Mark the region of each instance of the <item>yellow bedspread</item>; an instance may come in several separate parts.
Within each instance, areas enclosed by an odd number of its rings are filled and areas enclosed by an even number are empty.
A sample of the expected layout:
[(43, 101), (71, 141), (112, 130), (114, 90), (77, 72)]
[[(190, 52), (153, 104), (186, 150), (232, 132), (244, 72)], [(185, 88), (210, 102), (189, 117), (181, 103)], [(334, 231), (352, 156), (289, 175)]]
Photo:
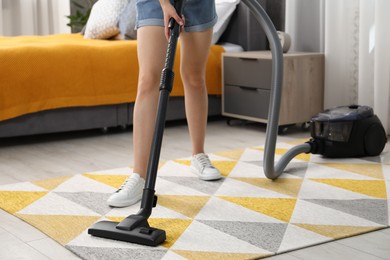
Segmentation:
[[(135, 101), (138, 75), (137, 46), (137, 41), (86, 40), (80, 34), (57, 34), (59, 35), (38, 36), (0, 37), (0, 120), (5, 120), (29, 113), (56, 108), (126, 103)], [(211, 47), (206, 77), (209, 95), (221, 95), (221, 56), (223, 48), (215, 45)], [(179, 50), (175, 62), (175, 82), (171, 96), (183, 96), (184, 92), (179, 72)]]

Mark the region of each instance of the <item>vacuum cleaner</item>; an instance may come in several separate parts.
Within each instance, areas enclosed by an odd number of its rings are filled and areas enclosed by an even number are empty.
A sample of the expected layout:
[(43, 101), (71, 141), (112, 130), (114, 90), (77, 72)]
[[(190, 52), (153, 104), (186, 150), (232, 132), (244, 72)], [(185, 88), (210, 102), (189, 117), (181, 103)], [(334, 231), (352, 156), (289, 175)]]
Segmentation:
[(312, 139), (308, 142), (311, 146), (311, 153), (316, 154), (321, 154), (327, 157), (334, 158), (356, 157), (369, 156), (378, 156), (383, 150), (387, 141), (386, 133), (378, 117), (373, 113), (373, 109), (367, 106), (351, 105), (349, 106), (341, 106), (329, 109), (315, 116), (311, 120), (311, 135)]
[(271, 100), (269, 107), (263, 162), (263, 168), (265, 176), (273, 181), (278, 178), (291, 160), (298, 155), (302, 153), (307, 153), (320, 154), (329, 158), (371, 156), (375, 156), (380, 154), (383, 150), (387, 141), (387, 137), (384, 129), (378, 117), (374, 115), (372, 109), (366, 106), (351, 105), (351, 106), (331, 108), (313, 117), (310, 123), (311, 134), (312, 138), (307, 142), (293, 147), (286, 152), (275, 165), (275, 154), (277, 134), (282, 91), (283, 73), (283, 54), (281, 45), (272, 22), (260, 5), (256, 1), (246, 0), (242, 0), (251, 10), (262, 27), (269, 41), (272, 57)]
[[(319, 154), (329, 158), (341, 158), (371, 156), (378, 156), (383, 150), (387, 142), (387, 138), (386, 133), (382, 124), (378, 117), (373, 113), (373, 109), (367, 106), (353, 105), (348, 106), (340, 106), (328, 109), (312, 117), (310, 124), (311, 139), (306, 143), (293, 147), (285, 153), (274, 167), (274, 153), (276, 138), (271, 132), (267, 136), (264, 157), (264, 172), (267, 178), (274, 180), (280, 176), (287, 165), (297, 154), (306, 153)], [(270, 122), (275, 124), (274, 122), (276, 115)]]
[[(275, 165), (274, 161), (281, 99), (283, 75), (283, 51), (277, 32), (271, 20), (259, 3), (255, 0), (242, 0), (253, 14), (263, 29), (269, 41), (272, 57), (271, 101), (269, 107), (263, 167), (266, 177), (273, 180), (278, 178), (291, 160), (300, 153), (317, 153), (332, 157), (376, 155), (382, 151), (386, 142), (386, 134), (379, 120), (368, 107), (350, 106), (346, 108), (338, 108), (325, 111), (312, 118), (311, 125), (311, 131), (312, 139), (308, 142), (294, 147), (287, 151)], [(170, 36), (165, 64), (162, 74), (160, 85), (160, 92), (156, 124), (147, 171), (147, 175), (140, 209), (138, 213), (127, 217), (122, 222), (102, 221), (98, 222), (88, 229), (88, 235), (152, 246), (156, 246), (164, 242), (166, 238), (166, 231), (149, 226), (148, 219), (152, 212), (152, 208), (156, 206), (157, 200), (154, 189), (157, 176), (157, 172), (165, 121), (166, 111), (169, 95), (172, 89), (174, 76), (173, 65), (177, 42), (180, 32), (180, 26), (172, 18), (169, 24)], [(185, 0), (175, 0), (174, 3), (177, 13), (181, 16)]]

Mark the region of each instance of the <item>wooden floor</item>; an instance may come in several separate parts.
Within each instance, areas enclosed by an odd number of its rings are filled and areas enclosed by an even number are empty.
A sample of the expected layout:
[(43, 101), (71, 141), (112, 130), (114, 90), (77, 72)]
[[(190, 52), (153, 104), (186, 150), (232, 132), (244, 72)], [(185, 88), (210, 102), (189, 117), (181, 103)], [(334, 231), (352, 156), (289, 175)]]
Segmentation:
[[(113, 129), (105, 134), (98, 130), (29, 137), (5, 139), (0, 139), (0, 185), (82, 173), (128, 166), (132, 164), (132, 129), (121, 130)], [(0, 210), (0, 259), (78, 259), (77, 257), (39, 231), (20, 220)], [(383, 230), (303, 249), (268, 258), (277, 260), (318, 259), (366, 259), (390, 259), (390, 229)], [(206, 152), (214, 152), (237, 148), (263, 145), (265, 136), (265, 126), (260, 124), (237, 124), (233, 126), (227, 126), (226, 121), (220, 118), (209, 121), (206, 144)], [(187, 127), (184, 121), (167, 124), (161, 154), (161, 160), (167, 160), (189, 156), (191, 151)], [(286, 141), (295, 138), (304, 138), (309, 137), (309, 133), (303, 131), (297, 127), (291, 127), (285, 135), (278, 137), (278, 141)]]

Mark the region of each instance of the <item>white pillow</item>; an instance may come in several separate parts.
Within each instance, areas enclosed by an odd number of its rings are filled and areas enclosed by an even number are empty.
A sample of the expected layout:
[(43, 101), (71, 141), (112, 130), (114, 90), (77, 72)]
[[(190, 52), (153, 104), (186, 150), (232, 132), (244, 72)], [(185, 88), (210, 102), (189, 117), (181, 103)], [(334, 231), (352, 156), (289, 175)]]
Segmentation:
[(214, 26), (213, 33), (212, 44), (216, 44), (223, 33), (226, 29), (228, 25), (232, 15), (237, 5), (240, 1), (241, 0), (216, 0), (215, 2), (216, 8), (216, 12), (218, 16), (218, 20), (216, 24)]
[(91, 39), (107, 39), (116, 36), (119, 32), (118, 23), (119, 17), (121, 13), (126, 6), (129, 0), (100, 0), (93, 5), (90, 16), (87, 23), (85, 31), (84, 38)]

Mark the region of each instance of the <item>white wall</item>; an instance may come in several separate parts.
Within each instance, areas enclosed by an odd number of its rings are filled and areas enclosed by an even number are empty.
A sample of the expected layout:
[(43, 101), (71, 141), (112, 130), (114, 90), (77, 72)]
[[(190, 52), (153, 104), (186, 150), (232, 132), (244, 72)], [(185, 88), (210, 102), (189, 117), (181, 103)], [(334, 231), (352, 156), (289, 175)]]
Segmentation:
[(324, 10), (323, 5), (325, 0), (286, 0), (286, 24), (285, 30), (291, 37), (292, 42), (290, 50), (295, 51), (324, 52)]
[[(0, 35), (3, 35), (3, 15), (1, 10), (0, 13)], [(2, 9), (2, 0), (0, 0), (0, 6)]]
[(71, 29), (65, 25), (69, 22), (65, 16), (70, 14), (70, 7), (69, 0), (0, 0), (1, 9), (0, 14), (0, 31), (1, 35), (11, 36), (20, 35), (44, 35), (58, 33), (69, 33)]

